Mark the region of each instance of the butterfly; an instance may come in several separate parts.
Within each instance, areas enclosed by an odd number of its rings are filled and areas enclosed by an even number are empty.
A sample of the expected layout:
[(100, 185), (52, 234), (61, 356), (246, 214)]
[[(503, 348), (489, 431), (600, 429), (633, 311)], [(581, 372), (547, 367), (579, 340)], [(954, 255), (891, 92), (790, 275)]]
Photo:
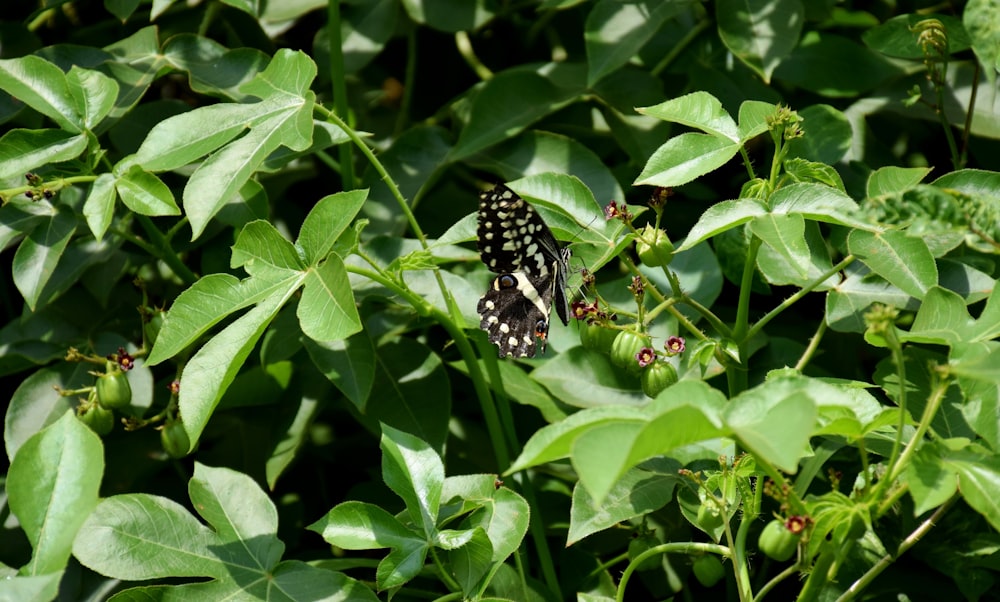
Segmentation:
[(506, 185), (500, 184), (481, 194), (478, 215), (478, 246), (482, 260), (490, 270), (498, 274), (478, 303), (477, 310), (481, 320), (480, 328), (487, 332), (489, 340), (499, 347), (499, 357), (533, 357), (536, 352), (536, 339), (540, 340), (543, 353), (548, 334), (552, 306), (564, 324), (568, 324), (569, 310), (566, 288), (570, 250), (561, 247), (536, 210)]

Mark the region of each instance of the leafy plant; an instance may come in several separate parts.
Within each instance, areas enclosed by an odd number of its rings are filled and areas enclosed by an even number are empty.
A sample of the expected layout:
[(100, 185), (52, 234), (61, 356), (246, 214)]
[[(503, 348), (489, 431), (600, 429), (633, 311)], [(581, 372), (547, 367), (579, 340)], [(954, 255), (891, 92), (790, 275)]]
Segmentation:
[[(797, 2), (539, 1), (357, 0), (324, 5), (107, 1), (103, 9), (63, 2), (4, 19), (0, 66), (0, 247), (9, 253), (0, 367), (11, 395), (5, 412), (6, 494), (0, 597), (15, 599), (601, 600), (648, 599), (994, 599), (1000, 523), (1000, 351), (998, 114), (993, 106), (999, 30), (990, 3), (973, 0), (946, 14)], [(545, 356), (505, 361), (478, 327), (477, 303), (494, 277), (475, 252), (477, 194), (501, 181), (529, 202), (571, 254), (571, 325), (550, 318)]]

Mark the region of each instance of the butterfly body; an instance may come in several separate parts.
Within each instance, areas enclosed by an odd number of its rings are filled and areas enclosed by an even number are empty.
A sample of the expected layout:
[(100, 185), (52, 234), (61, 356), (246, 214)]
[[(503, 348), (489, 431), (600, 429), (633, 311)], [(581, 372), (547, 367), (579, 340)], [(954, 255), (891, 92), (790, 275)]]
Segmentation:
[(500, 184), (481, 195), (478, 217), (478, 245), (483, 262), (498, 275), (478, 304), (478, 312), (481, 319), (480, 327), (488, 333), (489, 340), (498, 346), (500, 357), (534, 357), (539, 339), (543, 352), (548, 333), (552, 306), (563, 323), (568, 323), (569, 311), (566, 289), (566, 281), (570, 251), (561, 247), (534, 208), (505, 185)]

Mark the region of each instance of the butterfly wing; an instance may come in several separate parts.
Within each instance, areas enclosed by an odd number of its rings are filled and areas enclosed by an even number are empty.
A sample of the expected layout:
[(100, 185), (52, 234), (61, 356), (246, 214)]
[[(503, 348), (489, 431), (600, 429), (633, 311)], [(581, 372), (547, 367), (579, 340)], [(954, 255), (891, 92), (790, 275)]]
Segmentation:
[(549, 317), (553, 289), (549, 281), (542, 281), (539, 286), (524, 271), (498, 275), (479, 302), (477, 309), (481, 319), (480, 328), (486, 331), (491, 342), (498, 346), (500, 357), (534, 357), (537, 346), (536, 339), (540, 339), (543, 352), (548, 331)]
[(482, 260), (493, 271), (499, 274), (477, 306), (481, 321), (480, 327), (488, 333), (489, 340), (498, 346), (501, 357), (533, 357), (536, 350), (536, 339), (540, 339), (543, 352), (547, 336), (552, 305), (554, 301), (557, 313), (564, 323), (568, 323), (569, 308), (566, 293), (566, 276), (570, 250), (561, 248), (549, 229), (534, 208), (506, 186), (501, 184), (481, 195), (478, 217), (478, 244)]

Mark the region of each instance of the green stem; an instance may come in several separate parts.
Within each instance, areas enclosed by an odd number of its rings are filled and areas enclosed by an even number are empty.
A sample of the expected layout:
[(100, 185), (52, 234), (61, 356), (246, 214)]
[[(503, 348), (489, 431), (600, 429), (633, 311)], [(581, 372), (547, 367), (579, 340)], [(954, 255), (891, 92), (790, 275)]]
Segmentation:
[[(917, 450), (931, 426), (931, 422), (940, 407), (948, 390), (950, 379), (938, 379), (925, 408), (917, 426), (917, 430), (895, 462), (890, 461), (886, 474), (886, 481), (891, 483), (897, 479), (910, 463), (910, 459)], [(900, 411), (905, 413), (901, 403)]]
[(402, 134), (409, 120), (410, 109), (412, 102), (413, 90), (416, 84), (417, 44), (416, 38), (418, 29), (415, 27), (411, 27), (407, 36), (407, 49), (405, 73), (401, 100), (394, 131), (394, 138)]
[[(330, 76), (335, 110), (338, 115), (349, 116), (350, 112), (347, 95), (346, 82), (344, 75), (343, 44), (341, 33), (340, 0), (328, 0), (327, 5), (328, 10), (327, 31)], [(353, 158), (350, 145), (340, 145), (338, 149), (340, 166), (340, 173), (344, 190), (352, 190), (358, 187), (353, 167)], [(346, 131), (346, 127), (340, 126)]]
[(715, 544), (687, 542), (672, 542), (655, 546), (636, 556), (625, 569), (620, 580), (615, 598), (616, 602), (623, 602), (625, 592), (628, 582), (638, 566), (646, 559), (657, 555), (669, 553), (684, 554), (688, 555), (694, 553), (714, 553), (726, 558), (732, 558), (732, 552), (730, 548)]
[(140, 244), (137, 238), (132, 241), (140, 245), (143, 249), (165, 262), (174, 272), (180, 278), (188, 285), (192, 284), (198, 280), (198, 276), (183, 263), (171, 247), (169, 242), (158, 229), (148, 216), (134, 213), (136, 219), (150, 240), (152, 245)]
[(481, 80), (486, 81), (493, 77), (493, 72), (481, 62), (476, 55), (466, 31), (460, 31), (455, 34), (455, 42), (460, 55)]
[(959, 498), (957, 494), (936, 509), (934, 513), (911, 533), (899, 546), (895, 554), (886, 554), (856, 581), (838, 598), (836, 602), (848, 602), (855, 599), (860, 592), (864, 589), (893, 562), (912, 547), (922, 538)]
[(703, 18), (693, 27), (679, 40), (675, 43), (670, 51), (651, 69), (650, 73), (655, 77), (672, 64), (676, 58), (688, 48), (700, 34), (716, 23), (714, 19)]
[(753, 325), (748, 331), (746, 335), (747, 339), (753, 338), (769, 322), (824, 282), (831, 276), (843, 270), (855, 259), (853, 255), (848, 255), (841, 261), (804, 287), (800, 289), (793, 294), (776, 307), (770, 311)]
[[(886, 465), (886, 473), (878, 482), (873, 492), (873, 499), (878, 500), (894, 479), (889, 476), (894, 474), (896, 465), (901, 452), (903, 439), (907, 416), (907, 385), (905, 359), (901, 342), (898, 337), (894, 326), (890, 324), (882, 332), (885, 342), (890, 350), (897, 371), (898, 393), (897, 404), (899, 411), (899, 418), (897, 422), (896, 431), (889, 458)], [(929, 421), (923, 421), (919, 424), (917, 432), (911, 440), (910, 445), (915, 447), (922, 439), (923, 435), (929, 427)], [(933, 404), (929, 399), (928, 408)]]

